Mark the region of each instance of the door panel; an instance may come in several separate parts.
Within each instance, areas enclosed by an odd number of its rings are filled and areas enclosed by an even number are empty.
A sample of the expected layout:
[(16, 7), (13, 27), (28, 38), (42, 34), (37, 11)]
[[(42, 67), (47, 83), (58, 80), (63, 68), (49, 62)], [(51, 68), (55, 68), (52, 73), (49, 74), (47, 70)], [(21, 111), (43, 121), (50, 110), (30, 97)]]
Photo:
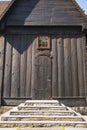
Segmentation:
[(35, 63), (34, 66), (36, 71), (35, 78), (36, 80), (34, 81), (38, 81), (35, 83), (34, 91), (33, 89), (34, 93), (34, 98), (37, 99), (50, 99), (51, 97), (51, 60), (48, 56), (44, 55), (46, 56), (42, 55), (38, 55), (35, 59)]
[(34, 83), (33, 96), (32, 98), (35, 99), (50, 99), (51, 97), (51, 62), (50, 55), (46, 55), (46, 52), (48, 51), (38, 51), (38, 52), (35, 57), (34, 68), (35, 71), (33, 72), (35, 72), (34, 77), (35, 80), (33, 81), (37, 81)]

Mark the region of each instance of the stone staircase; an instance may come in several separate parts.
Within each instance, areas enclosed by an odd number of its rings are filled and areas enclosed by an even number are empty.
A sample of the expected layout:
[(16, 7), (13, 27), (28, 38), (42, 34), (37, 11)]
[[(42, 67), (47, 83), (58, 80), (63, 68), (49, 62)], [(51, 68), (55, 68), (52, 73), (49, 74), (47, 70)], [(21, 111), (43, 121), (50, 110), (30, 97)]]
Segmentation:
[(0, 121), (0, 127), (49, 127), (64, 126), (81, 127), (86, 127), (87, 129), (87, 121), (78, 113), (77, 113), (70, 108), (65, 106), (66, 105), (62, 104), (56, 100), (29, 100), (24, 103), (23, 103), (2, 115), (1, 114)]

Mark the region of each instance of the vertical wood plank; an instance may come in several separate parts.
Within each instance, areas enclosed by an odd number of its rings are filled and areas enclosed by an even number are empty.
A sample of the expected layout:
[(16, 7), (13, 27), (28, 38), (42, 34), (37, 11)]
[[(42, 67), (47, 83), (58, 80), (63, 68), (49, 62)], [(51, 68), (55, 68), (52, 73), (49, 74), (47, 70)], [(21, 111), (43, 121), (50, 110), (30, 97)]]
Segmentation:
[(35, 77), (38, 77), (34, 74), (36, 74), (35, 63), (35, 54), (37, 46), (37, 40), (36, 36), (33, 35), (32, 38), (33, 36), (32, 47), (32, 74), (31, 87), (32, 88), (31, 91), (31, 95), (32, 99), (35, 99), (35, 92), (36, 88), (37, 78)]
[(21, 54), (20, 67), (20, 97), (23, 97), (21, 98), (25, 97), (26, 85), (26, 67), (27, 57), (27, 52), (26, 51), (27, 47), (26, 49), (27, 45), (27, 42), (26, 44), (27, 40), (27, 36), (25, 35), (21, 35), (20, 43), (21, 49)]
[(10, 97), (10, 93), (11, 83), (11, 75), (12, 61), (12, 36), (10, 35), (6, 37), (6, 48), (5, 52), (6, 50), (5, 59), (5, 65), (4, 78), (4, 88), (3, 91), (4, 89), (3, 96), (7, 98)]
[(84, 76), (83, 72), (84, 74), (83, 65), (83, 54), (82, 43), (83, 45), (82, 37), (78, 37), (80, 38), (77, 38), (77, 51), (78, 65), (78, 74), (79, 88), (79, 96), (84, 96)]
[(65, 93), (64, 86), (64, 52), (63, 43), (63, 39), (62, 38), (58, 38), (57, 41), (58, 57), (58, 96), (62, 97), (63, 95), (64, 97), (64, 91)]
[(72, 96), (72, 82), (71, 77), (72, 79), (71, 74), (71, 42), (70, 38), (64, 38), (64, 76), (65, 90), (65, 96)]
[(57, 58), (58, 60), (57, 53), (57, 40), (55, 36), (52, 36), (52, 57), (53, 55), (52, 64), (52, 97), (54, 97), (58, 96), (58, 62)]
[(83, 45), (82, 43), (83, 55), (83, 71), (84, 83), (84, 94), (86, 97), (86, 103), (87, 101), (87, 90), (86, 77), (86, 60), (85, 56), (86, 52), (86, 36), (84, 36), (82, 37), (82, 41)]
[(13, 35), (13, 51), (12, 64), (12, 75), (11, 88), (11, 97), (14, 98), (18, 97), (19, 93), (19, 91), (20, 85), (19, 87), (20, 83), (19, 85), (20, 71), (20, 55), (19, 50), (20, 46), (19, 48), (20, 42), (20, 36), (14, 35)]
[(79, 95), (79, 91), (78, 82), (78, 70), (77, 57), (77, 39), (75, 38), (71, 38), (71, 63), (72, 77), (72, 83), (73, 91), (73, 95), (74, 97)]
[(32, 46), (33, 42), (32, 35), (28, 35), (27, 42), (28, 47), (27, 50), (27, 62), (26, 75), (26, 97), (31, 97), (31, 80), (32, 76), (31, 78), (32, 74)]
[(4, 36), (0, 36), (0, 106), (1, 104), (2, 91), (2, 81), (3, 79), (2, 80), (3, 76), (3, 65), (4, 53), (4, 49), (5, 43)]

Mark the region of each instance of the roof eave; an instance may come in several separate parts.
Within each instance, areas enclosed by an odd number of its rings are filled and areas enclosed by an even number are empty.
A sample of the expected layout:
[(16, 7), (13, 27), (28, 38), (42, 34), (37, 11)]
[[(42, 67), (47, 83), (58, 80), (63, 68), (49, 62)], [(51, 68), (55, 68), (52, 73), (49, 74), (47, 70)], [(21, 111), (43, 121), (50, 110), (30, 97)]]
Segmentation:
[(16, 0), (12, 0), (9, 4), (8, 6), (5, 10), (0, 17), (0, 21), (1, 21), (7, 12), (11, 7)]
[(76, 8), (79, 12), (81, 15), (81, 17), (82, 15), (87, 23), (87, 16), (83, 10), (76, 1), (77, 0), (72, 0), (72, 1)]

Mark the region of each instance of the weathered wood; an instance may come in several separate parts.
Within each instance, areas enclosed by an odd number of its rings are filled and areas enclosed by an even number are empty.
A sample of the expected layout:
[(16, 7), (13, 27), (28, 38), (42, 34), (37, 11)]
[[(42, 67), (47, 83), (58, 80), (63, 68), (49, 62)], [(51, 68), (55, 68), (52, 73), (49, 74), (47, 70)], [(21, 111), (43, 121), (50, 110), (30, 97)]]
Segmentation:
[(87, 46), (86, 40), (86, 36), (83, 36), (82, 39), (83, 45), (82, 43), (83, 55), (83, 74), (84, 78), (83, 76), (84, 80), (84, 94), (86, 97), (86, 103), (87, 101), (87, 86), (86, 79), (87, 81), (86, 76), (86, 72), (87, 74), (86, 69), (86, 60), (85, 56), (86, 52), (86, 44)]
[(4, 76), (4, 86), (3, 93), (3, 97), (10, 97), (11, 89), (11, 77), (12, 63), (12, 45), (13, 47), (12, 42), (13, 38), (12, 40), (12, 35), (8, 35), (6, 38), (6, 48), (5, 52), (6, 50), (5, 57), (5, 63)]
[(35, 27), (30, 26), (24, 27), (26, 26), (22, 27), (22, 26), (18, 28), (19, 27), (12, 26), (14, 27), (8, 27), (7, 31), (6, 29), (6, 34), (12, 34), (10, 35), (15, 34), (17, 34), (21, 35), (19, 34), (23, 35), (27, 34), (28, 36), (28, 34), (33, 35), (43, 34), (48, 35), (48, 34), (52, 35), (56, 34), (58, 37), (65, 36), (63, 35), (71, 36), (71, 38), (73, 34), (75, 36), (82, 35), (82, 28), (78, 26), (74, 26), (72, 29), (72, 26), (50, 26), (52, 27), (48, 26), (33, 26)]
[[(37, 56), (35, 62), (36, 63), (35, 66), (36, 70), (35, 68), (36, 72), (36, 74), (35, 74), (37, 82), (35, 82), (36, 88), (35, 89), (36, 95), (35, 93), (36, 98), (34, 99), (50, 99), (51, 97), (51, 61), (50, 57), (46, 56), (47, 55), (41, 55), (41, 54)], [(45, 50), (44, 53), (45, 54)]]
[(21, 50), (20, 48), (21, 57), (19, 58), (22, 58), (18, 60), (20, 60), (20, 97), (25, 97), (25, 95), (26, 89), (25, 91), (26, 85), (26, 69), (27, 55), (26, 49), (27, 43), (27, 36), (25, 35), (21, 35), (20, 40), (20, 44)]
[(19, 98), (3, 98), (2, 106), (17, 106), (22, 103), (23, 103), (27, 100), (31, 100), (31, 98), (23, 98), (17, 97)]
[(60, 97), (64, 96), (65, 92), (64, 94), (65, 91), (64, 84), (64, 52), (63, 43), (63, 39), (62, 38), (58, 38), (57, 41), (58, 57), (58, 96)]
[(79, 12), (74, 5), (72, 1), (58, 0), (49, 0), (51, 1), (47, 0), (43, 0), (45, 1), (39, 0), (33, 0), (35, 1), (29, 0), (24, 0), (20, 1), (17, 1), (15, 5), (11, 10), (11, 15), (9, 12), (9, 16), (8, 19), (5, 20), (6, 25), (49, 25), (47, 26), (52, 25), (69, 25), (67, 26), (72, 25), (83, 25), (81, 24), (85, 22), (85, 20), (81, 16)]
[(3, 73), (3, 66), (4, 52), (4, 47), (5, 43), (4, 38), (3, 36), (0, 36), (0, 106), (1, 104), (2, 91), (2, 87)]
[(32, 75), (32, 49), (33, 39), (31, 35), (28, 35), (27, 41), (27, 45), (28, 45), (26, 52), (27, 50), (27, 62), (26, 75), (26, 97), (31, 97), (31, 87), (32, 83), (31, 85)]
[(65, 96), (72, 96), (72, 84), (71, 71), (71, 42), (70, 38), (64, 38), (64, 77), (65, 91)]
[(20, 46), (19, 48), (20, 42), (20, 36), (14, 35), (13, 38), (13, 51), (12, 64), (12, 74), (11, 87), (11, 97), (14, 97), (12, 98), (17, 97), (18, 97), (19, 93), (19, 88), (20, 88), (19, 84), (20, 72), (20, 55), (19, 50)]
[(77, 58), (78, 62), (78, 75), (79, 89), (79, 96), (84, 96), (84, 75), (83, 62), (83, 49), (82, 48), (83, 44), (82, 37), (78, 37), (80, 38), (77, 38), (77, 56), (78, 60)]
[(32, 48), (32, 76), (31, 87), (32, 85), (31, 94), (31, 98), (34, 99), (35, 99), (35, 93), (36, 85), (35, 85), (37, 82), (35, 74), (36, 74), (35, 65), (35, 53), (37, 46), (37, 38), (33, 35)]
[(53, 56), (52, 61), (52, 97), (54, 97), (58, 96), (58, 62), (57, 58), (58, 60), (57, 51), (57, 41), (56, 36), (53, 36), (52, 39), (52, 58)]
[(72, 83), (73, 91), (73, 95), (74, 97), (79, 95), (79, 91), (78, 80), (78, 69), (77, 56), (77, 39), (75, 38), (71, 38), (71, 63), (72, 77)]

